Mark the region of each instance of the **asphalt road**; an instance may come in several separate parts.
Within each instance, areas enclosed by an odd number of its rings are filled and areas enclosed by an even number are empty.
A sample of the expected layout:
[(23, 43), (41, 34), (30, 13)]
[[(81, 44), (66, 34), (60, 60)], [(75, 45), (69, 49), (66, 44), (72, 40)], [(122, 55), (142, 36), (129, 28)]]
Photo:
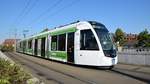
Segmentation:
[(19, 64), (30, 73), (31, 73), (35, 76), (40, 79), (46, 84), (149, 84), (150, 82), (150, 75), (148, 74), (140, 73), (132, 71), (130, 71), (122, 69), (115, 68), (112, 70), (105, 70), (101, 68), (89, 67), (78, 66), (67, 64), (57, 62), (49, 60), (39, 58), (31, 56), (18, 53), (12, 53), (8, 52), (10, 53), (5, 53), (5, 54), (17, 63)]

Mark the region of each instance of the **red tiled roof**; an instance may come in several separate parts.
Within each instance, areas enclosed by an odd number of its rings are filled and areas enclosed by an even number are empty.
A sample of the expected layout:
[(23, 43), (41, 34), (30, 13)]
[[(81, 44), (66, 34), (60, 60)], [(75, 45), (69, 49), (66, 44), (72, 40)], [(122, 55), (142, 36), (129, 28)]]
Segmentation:
[(5, 45), (11, 45), (15, 44), (15, 39), (7, 39), (2, 43)]

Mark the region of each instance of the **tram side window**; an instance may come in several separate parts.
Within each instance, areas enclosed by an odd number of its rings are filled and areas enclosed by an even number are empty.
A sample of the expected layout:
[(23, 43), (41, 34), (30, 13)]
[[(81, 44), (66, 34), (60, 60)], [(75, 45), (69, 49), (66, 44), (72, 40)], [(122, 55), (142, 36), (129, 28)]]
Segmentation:
[(57, 36), (52, 36), (51, 49), (51, 50), (56, 51), (57, 49)]
[(27, 42), (25, 41), (23, 41), (23, 48), (26, 49), (27, 47), (26, 46)]
[(58, 50), (61, 51), (65, 51), (65, 48), (66, 44), (65, 46), (66, 42), (66, 34), (62, 34), (58, 36)]
[(20, 43), (19, 47), (22, 48), (22, 43), (20, 41), (19, 45)]
[(31, 49), (32, 47), (32, 40), (29, 40), (28, 43), (28, 48)]
[(98, 45), (97, 43), (94, 35), (90, 29), (86, 30), (81, 30), (80, 43), (80, 50), (99, 50)]

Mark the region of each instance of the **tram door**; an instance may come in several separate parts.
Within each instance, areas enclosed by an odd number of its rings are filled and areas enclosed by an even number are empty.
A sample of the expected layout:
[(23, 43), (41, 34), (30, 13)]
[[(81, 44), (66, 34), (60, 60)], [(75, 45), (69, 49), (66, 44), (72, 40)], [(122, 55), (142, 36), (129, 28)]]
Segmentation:
[(45, 37), (41, 39), (41, 56), (44, 57), (45, 57), (45, 42), (46, 38)]
[(26, 53), (26, 41), (23, 41), (23, 53)]
[(34, 50), (34, 55), (38, 56), (37, 55), (38, 45), (38, 39), (35, 39)]
[(72, 33), (68, 33), (67, 44), (67, 61), (71, 63), (74, 63), (74, 32)]

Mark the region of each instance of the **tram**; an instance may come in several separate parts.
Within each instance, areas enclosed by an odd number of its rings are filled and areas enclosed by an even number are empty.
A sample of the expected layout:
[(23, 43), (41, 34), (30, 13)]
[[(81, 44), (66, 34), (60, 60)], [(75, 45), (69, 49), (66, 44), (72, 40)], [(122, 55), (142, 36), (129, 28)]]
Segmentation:
[(17, 43), (17, 52), (21, 52), (22, 53), (40, 57), (48, 59), (56, 60), (58, 61), (70, 63), (78, 65), (98, 66), (102, 66), (111, 67), (117, 64), (118, 60), (117, 58), (116, 49), (113, 43), (108, 30), (103, 24), (95, 21), (78, 21), (73, 23), (62, 26), (57, 27), (51, 30), (34, 35), (21, 40), (18, 42)]

